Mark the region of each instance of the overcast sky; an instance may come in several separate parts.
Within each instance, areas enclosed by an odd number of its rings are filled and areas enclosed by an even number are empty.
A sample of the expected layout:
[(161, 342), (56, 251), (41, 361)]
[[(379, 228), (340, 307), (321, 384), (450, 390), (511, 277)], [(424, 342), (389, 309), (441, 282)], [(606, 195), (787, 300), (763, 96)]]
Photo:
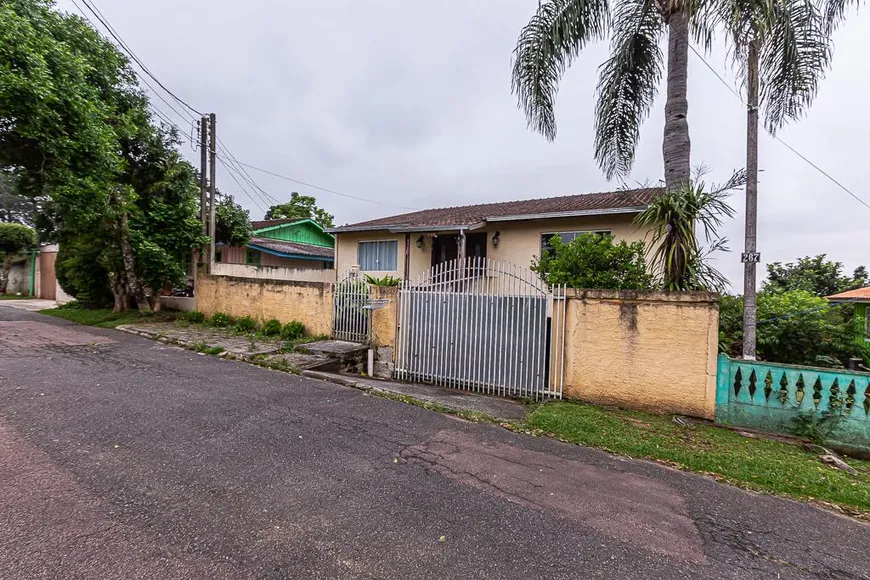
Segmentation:
[[(312, 195), (343, 224), (403, 212), (401, 207), (424, 208), (603, 191), (621, 186), (604, 178), (592, 157), (593, 99), (598, 67), (608, 53), (605, 42), (585, 50), (563, 80), (557, 107), (558, 135), (554, 144), (529, 130), (510, 90), (511, 54), (519, 31), (536, 9), (538, 0), (441, 0), (434, 2), (387, 0), (279, 1), (175, 0), (95, 0), (97, 6), (127, 43), (163, 83), (196, 108), (217, 113), (219, 136), (238, 159), (319, 186), (388, 204), (358, 202), (251, 171), (258, 184), (275, 198), (286, 200), (292, 190)], [(780, 144), (765, 135), (760, 139), (759, 242), (763, 262), (786, 261), (808, 254), (826, 253), (851, 269), (870, 262), (870, 211)], [(815, 103), (804, 119), (782, 130), (778, 135), (870, 203), (867, 96), (870, 92), (870, 71), (864, 39), (870, 36), (870, 20), (863, 10), (836, 33), (834, 62)], [(711, 167), (710, 181), (720, 181), (745, 163), (745, 108), (696, 57), (689, 55), (689, 118), (693, 163)], [(660, 98), (644, 127), (635, 167), (628, 183), (659, 182), (663, 174), (661, 151), (664, 100)], [(742, 273), (743, 191), (731, 199), (739, 214), (725, 229), (734, 251), (717, 259), (736, 288), (742, 287)], [(222, 169), (217, 181), (258, 219), (263, 217), (265, 202), (247, 197)], [(723, 49), (706, 58), (733, 87), (735, 82)], [(189, 131), (190, 120), (182, 121), (156, 98), (151, 101)], [(59, 0), (59, 7), (77, 12), (70, 0)], [(185, 145), (185, 154), (198, 164), (198, 155)]]

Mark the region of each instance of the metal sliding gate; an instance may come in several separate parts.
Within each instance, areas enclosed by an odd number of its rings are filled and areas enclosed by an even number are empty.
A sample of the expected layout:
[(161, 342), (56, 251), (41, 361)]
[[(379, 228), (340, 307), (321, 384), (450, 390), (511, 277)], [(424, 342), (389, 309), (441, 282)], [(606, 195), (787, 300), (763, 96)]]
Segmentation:
[(521, 397), (561, 397), (564, 372), (565, 306), (565, 288), (561, 286), (550, 287), (533, 272), (510, 264), (482, 258), (450, 261), (435, 267), (414, 282), (403, 282), (399, 290), (398, 323), (395, 375), (397, 379), (425, 382), (492, 394)]
[(371, 338), (371, 287), (360, 275), (358, 270), (351, 269), (335, 283), (333, 301), (333, 325), (332, 338), (354, 342), (369, 343)]

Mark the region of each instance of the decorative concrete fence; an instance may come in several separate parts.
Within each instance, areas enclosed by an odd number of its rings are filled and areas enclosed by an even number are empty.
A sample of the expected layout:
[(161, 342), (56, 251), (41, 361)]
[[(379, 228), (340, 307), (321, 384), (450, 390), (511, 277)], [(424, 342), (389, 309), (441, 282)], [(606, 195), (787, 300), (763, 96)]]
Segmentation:
[(799, 417), (810, 418), (815, 415), (821, 422), (821, 430), (832, 429), (826, 439), (833, 443), (870, 449), (870, 374), (840, 370), (731, 359), (723, 354), (719, 356), (716, 398), (716, 421), (724, 424), (786, 434), (793, 433)]

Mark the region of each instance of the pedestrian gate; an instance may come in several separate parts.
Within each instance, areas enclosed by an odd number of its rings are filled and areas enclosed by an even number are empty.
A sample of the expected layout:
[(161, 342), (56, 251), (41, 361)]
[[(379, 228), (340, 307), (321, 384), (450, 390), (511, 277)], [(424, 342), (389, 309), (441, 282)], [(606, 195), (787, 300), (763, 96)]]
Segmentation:
[(358, 269), (351, 269), (335, 283), (333, 301), (333, 325), (332, 338), (354, 342), (369, 343), (371, 336), (371, 287), (360, 275)]
[(475, 257), (450, 261), (434, 267), (415, 281), (402, 283), (399, 290), (398, 323), (395, 375), (397, 379), (424, 382), (498, 395), (539, 398), (543, 396), (562, 397), (565, 326), (565, 286), (551, 287), (533, 272), (508, 263)]

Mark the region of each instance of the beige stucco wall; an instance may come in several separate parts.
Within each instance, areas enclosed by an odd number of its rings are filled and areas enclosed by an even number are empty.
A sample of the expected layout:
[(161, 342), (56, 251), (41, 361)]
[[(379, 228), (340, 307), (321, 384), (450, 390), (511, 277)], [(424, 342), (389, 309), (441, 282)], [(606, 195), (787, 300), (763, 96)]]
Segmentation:
[[(542, 233), (572, 231), (587, 231), (610, 230), (616, 240), (636, 241), (644, 238), (645, 233), (632, 225), (634, 214), (615, 215), (493, 223), (469, 233), (485, 232), (487, 236), (487, 257), (528, 268), (533, 258), (540, 255)], [(392, 275), (402, 277), (404, 273), (405, 233), (392, 234), (386, 230), (371, 232), (349, 232), (336, 234), (336, 271), (342, 273), (358, 263), (358, 241), (398, 241), (397, 271), (366, 272), (374, 276)], [(425, 236), (423, 249), (416, 248), (416, 243), (423, 231), (410, 234), (410, 278), (414, 279), (431, 268), (432, 239)], [(492, 237), (498, 230), (500, 242), (497, 247), (492, 245)], [(453, 232), (440, 235), (457, 235)]]
[(234, 317), (249, 315), (261, 322), (273, 318), (285, 323), (294, 320), (302, 321), (308, 332), (314, 334), (331, 334), (333, 294), (332, 283), (295, 281), (257, 280), (225, 276), (208, 276), (200, 273), (197, 282), (196, 297), (198, 310), (210, 316), (216, 312), (223, 312)]
[(603, 404), (609, 404), (661, 412), (672, 412), (713, 419), (715, 406), (718, 309), (714, 295), (703, 293), (672, 293), (569, 290), (566, 319), (565, 364), (565, 396)]
[(387, 287), (371, 286), (371, 297), (373, 301), (382, 300), (388, 300), (388, 302), (381, 308), (372, 311), (372, 344), (378, 347), (393, 347), (396, 342), (397, 320), (398, 287)]

